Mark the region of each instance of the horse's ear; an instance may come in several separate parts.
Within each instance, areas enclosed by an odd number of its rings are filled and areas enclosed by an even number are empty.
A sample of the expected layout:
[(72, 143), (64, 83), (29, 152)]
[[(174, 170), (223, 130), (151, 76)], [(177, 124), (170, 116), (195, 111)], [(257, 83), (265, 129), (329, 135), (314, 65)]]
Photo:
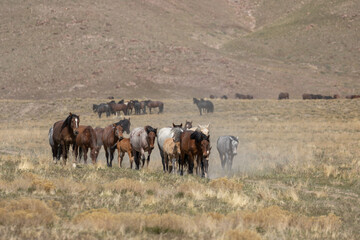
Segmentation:
[(240, 137), (236, 136), (236, 139), (239, 140), (239, 138)]
[(183, 125), (183, 124), (181, 122), (180, 127), (181, 129)]
[(69, 113), (70, 117), (72, 114), (70, 111)]
[(155, 132), (156, 137), (157, 135), (157, 128), (155, 128), (154, 130)]
[(173, 127), (175, 127), (175, 125), (176, 124), (172, 123)]
[(114, 124), (111, 126), (116, 127), (116, 123), (112, 123)]

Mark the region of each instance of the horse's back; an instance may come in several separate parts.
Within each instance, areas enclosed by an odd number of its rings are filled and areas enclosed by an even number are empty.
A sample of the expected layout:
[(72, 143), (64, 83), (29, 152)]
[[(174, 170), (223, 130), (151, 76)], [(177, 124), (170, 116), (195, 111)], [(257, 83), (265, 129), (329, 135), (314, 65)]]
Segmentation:
[(230, 144), (230, 136), (220, 136), (217, 141), (217, 148), (220, 153), (224, 153), (229, 150)]
[(146, 147), (147, 143), (146, 138), (147, 134), (144, 128), (142, 127), (138, 127), (134, 129), (130, 132), (130, 142), (132, 146), (136, 151), (140, 151), (140, 149)]
[(172, 137), (172, 135), (171, 128), (167, 127), (163, 128), (161, 128), (158, 133), (158, 140), (157, 138), (159, 148), (162, 150), (163, 150), (163, 146), (166, 139)]

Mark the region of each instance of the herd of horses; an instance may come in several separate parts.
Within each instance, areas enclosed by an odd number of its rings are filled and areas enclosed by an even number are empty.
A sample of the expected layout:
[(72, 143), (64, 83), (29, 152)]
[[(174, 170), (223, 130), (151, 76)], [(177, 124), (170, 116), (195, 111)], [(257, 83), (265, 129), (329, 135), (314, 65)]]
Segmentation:
[(146, 114), (146, 108), (148, 108), (150, 115), (153, 108), (159, 108), (159, 112), (157, 113), (162, 113), (164, 109), (164, 103), (160, 101), (145, 100), (143, 101), (135, 100), (131, 100), (127, 102), (125, 102), (124, 99), (121, 100), (117, 103), (113, 100), (107, 103), (93, 104), (93, 111), (99, 115), (99, 119), (104, 112), (108, 118), (111, 114), (115, 115), (119, 115), (122, 111), (124, 115), (130, 115), (134, 112), (135, 115)]
[[(98, 155), (102, 146), (104, 150), (108, 167), (112, 167), (112, 162), (114, 158), (114, 153), (117, 148), (118, 154), (118, 165), (122, 168), (122, 163), (125, 153), (129, 155), (130, 169), (135, 161), (135, 168), (138, 170), (146, 165), (148, 167), (152, 151), (155, 147), (157, 137), (157, 143), (162, 161), (163, 171), (184, 174), (184, 168), (191, 175), (195, 169), (197, 175), (204, 177), (208, 177), (209, 159), (211, 150), (209, 125), (200, 125), (193, 127), (192, 122), (187, 121), (183, 124), (175, 125), (173, 122), (172, 127), (166, 127), (159, 129), (147, 125), (143, 127), (138, 127), (130, 131), (130, 119), (125, 118), (104, 128), (98, 127), (94, 129), (90, 126), (80, 125), (80, 117), (70, 112), (66, 119), (55, 122), (50, 128), (48, 136), (54, 163), (56, 163), (62, 159), (65, 166), (71, 146), (75, 157), (73, 163), (74, 167), (83, 157), (85, 164), (87, 161), (87, 154), (89, 149), (92, 162), (96, 164)], [(217, 142), (217, 148), (220, 154), (221, 164), (224, 169), (226, 164), (230, 171), (233, 158), (236, 154), (238, 143), (238, 138), (231, 136), (221, 136)], [(126, 139), (123, 134), (125, 132), (131, 136)]]
[[(304, 93), (302, 96), (303, 100), (311, 100), (322, 99), (326, 100), (335, 99), (339, 99), (341, 95), (335, 94), (331, 96), (330, 95), (312, 94)], [(248, 99), (250, 100), (255, 98), (251, 95), (249, 95), (237, 93), (235, 95), (235, 99)], [(278, 100), (289, 99), (290, 99), (289, 94), (288, 92), (280, 92), (278, 96)], [(353, 99), (360, 98), (360, 95), (348, 95), (344, 98), (349, 99)], [(218, 98), (214, 95), (210, 95), (210, 99), (215, 99)], [(229, 98), (225, 95), (224, 95), (220, 98), (223, 99), (227, 99)]]

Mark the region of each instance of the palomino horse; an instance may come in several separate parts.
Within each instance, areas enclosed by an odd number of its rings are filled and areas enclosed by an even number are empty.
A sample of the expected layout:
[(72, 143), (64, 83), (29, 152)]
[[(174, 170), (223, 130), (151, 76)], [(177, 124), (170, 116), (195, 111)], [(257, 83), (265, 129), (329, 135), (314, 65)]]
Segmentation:
[(123, 137), (123, 129), (121, 125), (119, 124), (114, 123), (114, 124), (108, 126), (104, 128), (104, 131), (102, 136), (102, 140), (105, 152), (108, 167), (112, 167), (112, 163), (114, 156), (114, 152), (116, 148), (117, 141)]
[(164, 151), (163, 147), (164, 143), (167, 138), (171, 138), (174, 139), (175, 142), (180, 142), (180, 136), (183, 131), (182, 126), (182, 124), (178, 125), (175, 125), (173, 122), (173, 127), (171, 128), (169, 127), (161, 128), (158, 133), (158, 137), (157, 141), (161, 157), (162, 158), (163, 170), (165, 173), (166, 169), (164, 155)]
[[(188, 167), (188, 172), (192, 175), (194, 165), (195, 166), (197, 174), (200, 174), (199, 169), (201, 164), (201, 172), (202, 177), (207, 177), (208, 173), (208, 159), (211, 149), (209, 140), (210, 136), (206, 136), (206, 135), (200, 132), (196, 131), (186, 131), (181, 134), (180, 149), (181, 147), (180, 168), (180, 174), (183, 175), (183, 169), (187, 159)], [(196, 157), (196, 162), (195, 160)]]
[(49, 133), (49, 142), (52, 149), (53, 159), (56, 164), (59, 159), (62, 154), (63, 162), (64, 166), (67, 160), (69, 148), (71, 144), (75, 144), (76, 135), (78, 134), (78, 131), (80, 120), (79, 116), (71, 113), (69, 115), (65, 120), (58, 121), (54, 123), (52, 128), (50, 128)]
[(130, 164), (130, 168), (131, 170), (133, 166), (134, 156), (133, 158), (132, 148), (130, 143), (130, 139), (128, 138), (123, 138), (117, 142), (118, 160), (119, 168), (123, 167), (122, 166), (122, 161), (126, 151), (127, 153), (129, 158)]
[(148, 109), (149, 107), (149, 112), (151, 115), (151, 109), (153, 108), (157, 108), (157, 107), (159, 108), (159, 112), (157, 113), (162, 113), (164, 108), (164, 103), (160, 101), (148, 101), (147, 104)]
[(210, 134), (210, 128), (209, 130), (210, 124), (206, 124), (208, 125), (199, 125), (196, 127), (189, 128), (188, 130), (201, 132), (207, 136), (211, 135)]
[(90, 154), (92, 161), (92, 163), (95, 164), (100, 149), (101, 148), (97, 146), (97, 138), (96, 134), (94, 130), (91, 126), (79, 126), (79, 133), (76, 138), (74, 153), (75, 151), (75, 158), (76, 160), (79, 152), (79, 163), (83, 152), (84, 156), (84, 161), (86, 164), (87, 160), (87, 154), (89, 147), (91, 150)]
[(157, 131), (156, 127), (155, 129), (150, 126), (147, 126), (143, 127), (139, 127), (132, 130), (130, 134), (130, 142), (133, 149), (133, 154), (136, 165), (136, 169), (138, 170), (140, 166), (140, 157), (141, 157), (143, 164), (142, 162), (142, 167), (144, 167), (145, 161), (145, 152), (148, 152), (147, 162), (146, 166), (148, 167), (149, 162), (151, 153), (154, 148), (155, 139), (157, 135)]
[(234, 156), (237, 155), (237, 149), (239, 141), (237, 137), (226, 135), (228, 136), (220, 136), (217, 141), (217, 148), (220, 156), (222, 168), (224, 169), (226, 164), (229, 171), (231, 170)]

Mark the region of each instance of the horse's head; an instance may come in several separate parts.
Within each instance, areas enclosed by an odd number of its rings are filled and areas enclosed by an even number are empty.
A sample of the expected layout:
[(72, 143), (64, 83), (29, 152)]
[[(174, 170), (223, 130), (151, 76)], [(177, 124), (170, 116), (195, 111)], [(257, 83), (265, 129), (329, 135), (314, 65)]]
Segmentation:
[(93, 147), (95, 148), (91, 149), (90, 155), (93, 163), (96, 163), (96, 160), (97, 158), (101, 147)]
[(119, 124), (114, 123), (113, 126), (115, 134), (115, 136), (119, 139), (123, 138), (123, 127)]
[(234, 138), (236, 137), (231, 137), (231, 147), (233, 155), (237, 155), (237, 151), (238, 143), (239, 143), (238, 141), (238, 137)]
[(186, 120), (184, 127), (186, 131), (186, 129), (188, 129), (192, 128), (192, 120), (191, 122)]
[(79, 129), (80, 120), (79, 116), (71, 113), (70, 111), (68, 119), (70, 119), (70, 124), (69, 124), (71, 129), (72, 129), (75, 135), (77, 135), (79, 132), (78, 127)]
[(156, 135), (157, 137), (157, 128), (153, 128), (150, 126), (145, 126), (145, 129), (147, 133), (147, 141), (149, 146), (151, 150), (154, 149), (155, 141)]
[(209, 136), (210, 132), (210, 128), (209, 130), (210, 124), (206, 124), (208, 125), (198, 125), (198, 129), (204, 134), (207, 136)]

